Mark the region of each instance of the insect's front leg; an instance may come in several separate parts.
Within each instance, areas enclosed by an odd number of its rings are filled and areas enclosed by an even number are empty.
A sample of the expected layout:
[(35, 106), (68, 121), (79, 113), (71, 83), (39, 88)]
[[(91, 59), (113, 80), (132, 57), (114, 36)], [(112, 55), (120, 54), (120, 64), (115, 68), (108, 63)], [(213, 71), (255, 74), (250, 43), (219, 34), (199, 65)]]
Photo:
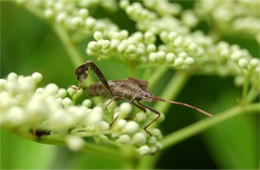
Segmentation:
[(77, 79), (79, 82), (79, 87), (77, 88), (81, 88), (82, 84), (83, 81), (87, 78), (88, 74), (88, 67), (90, 67), (94, 72), (97, 76), (98, 78), (111, 94), (113, 96), (114, 96), (106, 79), (103, 74), (100, 70), (94, 63), (93, 61), (89, 60), (84, 64), (83, 64), (76, 68), (75, 73), (77, 77)]

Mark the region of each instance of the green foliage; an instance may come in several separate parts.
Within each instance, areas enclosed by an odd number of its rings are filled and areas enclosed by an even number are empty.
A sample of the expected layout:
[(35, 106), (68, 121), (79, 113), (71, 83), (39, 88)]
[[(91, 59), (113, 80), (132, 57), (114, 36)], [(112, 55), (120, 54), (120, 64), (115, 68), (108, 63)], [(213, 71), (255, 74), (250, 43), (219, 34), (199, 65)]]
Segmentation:
[[(76, 82), (73, 69), (86, 60), (92, 59), (100, 68), (108, 80), (118, 80), (131, 76), (149, 81), (149, 89), (155, 94), (170, 100), (177, 99), (198, 106), (216, 115), (214, 118), (206, 119), (189, 109), (158, 102), (152, 106), (164, 114), (164, 121), (156, 124), (163, 134), (163, 139), (157, 138), (158, 142), (156, 146), (158, 151), (154, 155), (140, 156), (137, 152), (145, 154), (146, 149), (140, 150), (141, 146), (120, 143), (119, 137), (126, 134), (121, 134), (113, 139), (108, 133), (109, 141), (101, 144), (97, 136), (82, 133), (84, 146), (80, 151), (74, 152), (63, 146), (70, 135), (52, 135), (44, 137), (39, 140), (31, 137), (28, 129), (35, 128), (32, 124), (21, 124), (17, 126), (9, 122), (4, 125), (3, 116), (9, 114), (1, 104), (8, 99), (0, 97), (0, 125), (1, 129), (0, 168), (5, 169), (17, 168), (28, 169), (61, 169), (65, 168), (78, 169), (165, 168), (217, 168), (254, 169), (259, 168), (259, 116), (249, 113), (260, 113), (259, 96), (260, 83), (259, 38), (259, 4), (258, 0), (246, 1), (240, 1), (234, 5), (232, 1), (213, 0), (183, 1), (169, 2), (165, 0), (159, 1), (153, 0), (133, 1), (121, 0), (118, 4), (115, 0), (79, 1), (53, 1), (37, 0), (31, 1), (23, 0), (11, 1), (1, 1), (1, 68), (0, 95), (11, 90), (1, 82), (6, 80), (10, 72), (14, 72), (20, 75), (30, 75), (34, 72), (40, 72), (45, 79), (37, 86), (44, 87), (50, 83), (54, 83), (63, 88), (67, 88)], [(71, 106), (79, 107), (87, 95), (82, 95), (76, 102), (71, 95), (67, 96), (76, 104)], [(102, 98), (90, 98), (95, 106), (103, 106), (106, 101)], [(104, 119), (108, 124), (116, 110), (105, 111)], [(128, 122), (134, 119), (138, 109), (132, 109)], [(97, 81), (91, 74), (86, 84)], [(83, 142), (78, 138), (70, 138), (70, 141)], [(30, 100), (22, 99), (24, 106)], [(73, 150), (73, 146), (67, 142), (67, 146)], [(128, 134), (132, 142), (134, 135)], [(144, 123), (137, 122), (141, 128)], [(159, 150), (161, 142), (164, 148)], [(17, 83), (17, 90), (22, 85)], [(33, 95), (36, 87), (31, 89)], [(62, 107), (66, 109), (66, 101)], [(36, 127), (42, 124), (38, 121)], [(204, 131), (202, 135), (194, 136)], [(55, 113), (49, 112), (50, 117)], [(14, 100), (20, 98), (12, 96)], [(149, 144), (150, 149), (154, 146)]]

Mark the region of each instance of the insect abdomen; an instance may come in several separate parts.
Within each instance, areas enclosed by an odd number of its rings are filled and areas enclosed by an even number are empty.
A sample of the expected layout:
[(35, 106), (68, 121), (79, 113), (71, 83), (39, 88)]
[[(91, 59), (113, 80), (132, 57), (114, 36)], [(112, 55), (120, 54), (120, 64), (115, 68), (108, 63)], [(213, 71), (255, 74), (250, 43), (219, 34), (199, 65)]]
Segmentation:
[(110, 93), (102, 83), (98, 82), (99, 83), (95, 83), (90, 85), (86, 87), (86, 90), (89, 96), (110, 96)]

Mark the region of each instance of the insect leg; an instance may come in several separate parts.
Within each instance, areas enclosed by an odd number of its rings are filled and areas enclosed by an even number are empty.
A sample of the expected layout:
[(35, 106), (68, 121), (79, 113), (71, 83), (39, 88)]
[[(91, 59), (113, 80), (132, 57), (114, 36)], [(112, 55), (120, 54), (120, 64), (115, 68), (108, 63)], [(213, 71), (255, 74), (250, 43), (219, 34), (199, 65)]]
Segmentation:
[(136, 104), (133, 100), (133, 102), (130, 102), (133, 104), (137, 107), (144, 112), (146, 112), (146, 109), (142, 106), (140, 106), (137, 102)]
[(112, 126), (118, 118), (120, 116), (118, 115), (119, 116), (115, 117), (109, 125), (111, 128)]
[(93, 61), (89, 60), (86, 62), (87, 67), (88, 66), (94, 71), (98, 78), (103, 84), (111, 94), (113, 96), (112, 90), (111, 90), (107, 81), (103, 74), (100, 70), (94, 63)]
[(114, 96), (113, 98), (109, 100), (109, 102), (105, 105), (103, 109), (105, 110), (114, 100), (120, 99), (122, 98), (118, 96)]
[(76, 88), (74, 89), (80, 89), (83, 81), (84, 80), (87, 78), (88, 74), (88, 67), (89, 67), (94, 71), (98, 78), (107, 89), (108, 89), (112, 96), (113, 96), (112, 90), (110, 88), (108, 83), (103, 74), (99, 69), (93, 62), (94, 61), (88, 60), (87, 60), (85, 64), (83, 64), (76, 68), (75, 73), (77, 77), (77, 79), (79, 82), (79, 86)]
[(147, 125), (144, 127), (144, 129), (151, 137), (152, 135), (147, 129), (147, 128), (160, 118), (161, 113), (153, 108), (152, 108), (141, 103), (139, 102), (141, 101), (137, 101), (138, 104), (143, 107), (155, 113), (156, 115), (157, 113), (157, 117), (153, 120)]

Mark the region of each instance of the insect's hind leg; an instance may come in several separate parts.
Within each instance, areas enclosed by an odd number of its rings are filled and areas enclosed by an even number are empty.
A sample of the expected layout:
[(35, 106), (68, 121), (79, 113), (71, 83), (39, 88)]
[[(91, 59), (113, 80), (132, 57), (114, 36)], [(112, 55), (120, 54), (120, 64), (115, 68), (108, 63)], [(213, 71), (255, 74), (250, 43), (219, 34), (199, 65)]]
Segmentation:
[(141, 101), (137, 101), (138, 104), (143, 107), (155, 113), (156, 115), (157, 113), (157, 117), (150, 122), (149, 124), (144, 127), (144, 130), (151, 136), (153, 135), (146, 129), (150, 126), (160, 118), (161, 113), (158, 111), (152, 108), (141, 103), (139, 102)]

